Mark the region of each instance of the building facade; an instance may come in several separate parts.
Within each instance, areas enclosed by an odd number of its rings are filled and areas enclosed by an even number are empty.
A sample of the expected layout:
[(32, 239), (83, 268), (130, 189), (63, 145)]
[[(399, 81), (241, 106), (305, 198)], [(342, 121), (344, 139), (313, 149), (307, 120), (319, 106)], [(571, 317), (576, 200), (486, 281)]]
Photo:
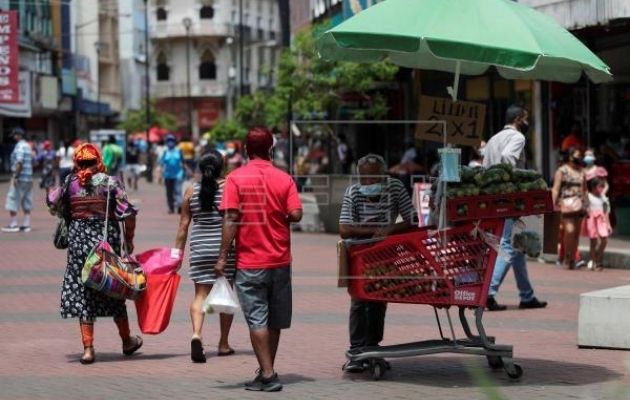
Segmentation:
[(28, 138), (35, 140), (54, 139), (59, 132), (61, 121), (57, 114), (59, 102), (60, 51), (60, 3), (45, 0), (39, 1), (14, 0), (12, 1), (0, 1), (0, 10), (5, 11), (12, 10), (17, 12), (18, 24), (17, 38), (19, 49), (19, 102), (14, 104), (0, 103), (0, 133), (2, 133), (0, 144), (2, 148), (0, 156), (3, 161), (0, 170), (7, 171), (9, 155), (14, 142), (8, 136), (13, 127), (21, 127), (26, 131)]
[(137, 110), (142, 107), (145, 97), (145, 67), (146, 51), (145, 34), (146, 26), (144, 4), (144, 0), (119, 0), (119, 37), (120, 59), (120, 70), (122, 93), (121, 115), (128, 110)]
[(117, 2), (106, 0), (82, 0), (73, 2), (73, 39), (74, 67), (77, 74), (78, 97), (77, 106), (80, 116), (77, 126), (80, 135), (86, 135), (89, 130), (108, 126), (119, 115), (122, 108), (122, 99), (120, 65), (119, 32), (119, 22), (120, 14)]
[[(197, 138), (216, 124), (222, 117), (231, 113), (238, 95), (269, 86), (274, 83), (273, 70), (279, 59), (278, 33), (280, 29), (277, 1), (271, 0), (149, 0), (149, 29), (152, 48), (150, 61), (152, 97), (158, 99), (158, 109), (172, 113), (178, 118), (178, 134)], [(239, 30), (240, 20), (243, 27)]]

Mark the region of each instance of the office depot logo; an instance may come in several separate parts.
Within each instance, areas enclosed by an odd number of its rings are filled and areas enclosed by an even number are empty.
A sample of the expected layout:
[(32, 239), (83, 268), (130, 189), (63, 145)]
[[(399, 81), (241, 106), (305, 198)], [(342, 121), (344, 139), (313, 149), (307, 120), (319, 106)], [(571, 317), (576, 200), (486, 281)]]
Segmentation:
[(459, 290), (455, 290), (454, 295), (454, 300), (457, 301), (461, 301), (474, 302), (476, 297), (476, 293), (471, 291), (463, 290), (457, 289)]

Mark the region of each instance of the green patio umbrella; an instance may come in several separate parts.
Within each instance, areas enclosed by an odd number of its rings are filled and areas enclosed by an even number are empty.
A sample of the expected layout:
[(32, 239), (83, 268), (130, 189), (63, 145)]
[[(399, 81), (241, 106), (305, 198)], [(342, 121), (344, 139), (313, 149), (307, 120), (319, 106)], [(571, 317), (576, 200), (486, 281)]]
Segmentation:
[[(473, 75), (483, 74), (490, 67), (495, 67), (500, 75), (509, 79), (525, 79), (576, 82), (584, 72), (594, 83), (610, 81), (612, 77), (608, 66), (575, 37), (550, 18), (526, 6), (510, 0), (385, 0), (363, 11), (324, 33), (317, 41), (318, 51), (322, 57), (341, 61), (371, 62), (387, 58), (397, 65), (412, 68), (455, 72), (455, 89), (460, 74)], [(455, 98), (457, 90), (451, 95)]]

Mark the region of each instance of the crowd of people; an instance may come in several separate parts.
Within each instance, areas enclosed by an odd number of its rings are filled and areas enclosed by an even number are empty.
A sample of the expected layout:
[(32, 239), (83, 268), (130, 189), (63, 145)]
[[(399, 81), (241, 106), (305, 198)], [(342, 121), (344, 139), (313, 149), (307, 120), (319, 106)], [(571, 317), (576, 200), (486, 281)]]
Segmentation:
[[(204, 318), (202, 306), (218, 277), (226, 277), (234, 287), (238, 295), (259, 367), (246, 389), (260, 391), (275, 391), (283, 389), (274, 366), (282, 330), (290, 327), (292, 314), (290, 225), (302, 219), (302, 206), (294, 178), (274, 164), (274, 146), (281, 146), (277, 153), (284, 154), (282, 144), (265, 128), (253, 128), (243, 142), (230, 141), (221, 149), (206, 145), (197, 146), (188, 138), (180, 139), (170, 133), (154, 149), (156, 172), (165, 189), (167, 210), (170, 214), (179, 213), (179, 226), (173, 247), (182, 259), (189, 242), (189, 275), (195, 289), (190, 308), (192, 328), (190, 355), (193, 362), (206, 363), (202, 334)], [(107, 226), (107, 241), (117, 253), (123, 245), (129, 254), (133, 253), (136, 220), (139, 209), (128, 200), (128, 190), (138, 190), (138, 178), (145, 171), (141, 155), (147, 151), (138, 141), (129, 138), (124, 149), (113, 135), (101, 147), (82, 142), (63, 143), (56, 151), (50, 142), (43, 142), (39, 150), (27, 142), (23, 130), (16, 128), (11, 133), (17, 144), (11, 156), (12, 180), (6, 202), (11, 219), (4, 232), (29, 232), (32, 203), (33, 166), (41, 167), (41, 188), (47, 192), (46, 201), (51, 213), (60, 216), (65, 212), (69, 214), (68, 255), (61, 295), (61, 314), (63, 318), (78, 318), (84, 352), (79, 361), (87, 365), (95, 361), (94, 326), (97, 317), (113, 317), (121, 338), (123, 355), (131, 355), (143, 345), (142, 337), (131, 335), (125, 302), (108, 297), (81, 284), (81, 271), (89, 252), (102, 238), (102, 231)], [(565, 152), (566, 158), (554, 175), (552, 192), (553, 202), (561, 216), (561, 235), (559, 239), (559, 260), (568, 270), (579, 267), (578, 240), (581, 231), (590, 239), (589, 269), (601, 271), (607, 240), (612, 231), (609, 216), (607, 172), (597, 161), (596, 152), (573, 140)], [(401, 163), (389, 168), (381, 155), (369, 154), (359, 158), (356, 164), (359, 181), (346, 189), (339, 218), (340, 237), (344, 239), (383, 237), (417, 227), (417, 214), (401, 176), (425, 171), (414, 144), (410, 143)], [(519, 105), (507, 109), (505, 127), (475, 152), (470, 165), (488, 167), (501, 163), (524, 167), (529, 120), (528, 111)], [(491, 311), (506, 310), (497, 300), (499, 289), (511, 266), (514, 272), (522, 309), (544, 308), (548, 303), (537, 298), (528, 275), (525, 255), (512, 246), (512, 235), (515, 221), (507, 218), (500, 240), (501, 255), (496, 259), (486, 307)], [(386, 303), (352, 299), (349, 318), (349, 353), (380, 344), (383, 338)], [(304, 165), (310, 175), (324, 172), (329, 162), (320, 142), (314, 141), (308, 152), (302, 149)], [(229, 339), (234, 315), (220, 314), (218, 356), (234, 355)], [(337, 137), (337, 150), (343, 171), (350, 171), (355, 157), (344, 136)], [(346, 372), (361, 372), (367, 367), (363, 362), (349, 361), (344, 368)], [(108, 198), (113, 198), (112, 224), (106, 221)], [(20, 209), (24, 215), (22, 222), (17, 221)], [(193, 182), (184, 190), (186, 180)]]

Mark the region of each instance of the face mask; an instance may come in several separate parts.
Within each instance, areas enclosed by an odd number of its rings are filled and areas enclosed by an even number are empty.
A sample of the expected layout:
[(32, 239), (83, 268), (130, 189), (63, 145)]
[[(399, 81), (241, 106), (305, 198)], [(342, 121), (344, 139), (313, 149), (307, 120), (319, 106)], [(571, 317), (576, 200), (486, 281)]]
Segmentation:
[(523, 121), (521, 125), (521, 126), (520, 130), (523, 135), (526, 135), (529, 131), (529, 123), (525, 121)]
[(485, 147), (483, 148), (479, 148), (478, 152), (480, 156), (485, 157), (486, 150)]
[(167, 141), (167, 146), (169, 149), (173, 149), (175, 147), (175, 143), (170, 141), (168, 143)]
[(226, 151), (227, 154), (230, 155), (231, 155), (235, 154), (235, 149), (233, 148), (227, 148)]
[(581, 165), (582, 163), (582, 158), (578, 157), (572, 157), (571, 156), (570, 161), (577, 165)]
[(378, 196), (382, 193), (383, 185), (382, 183), (374, 183), (376, 184), (367, 185), (363, 185), (359, 186), (359, 189), (360, 193), (368, 197), (373, 197)]
[(595, 161), (595, 157), (590, 155), (588, 155), (584, 157), (584, 163), (588, 165), (592, 165), (594, 162)]

